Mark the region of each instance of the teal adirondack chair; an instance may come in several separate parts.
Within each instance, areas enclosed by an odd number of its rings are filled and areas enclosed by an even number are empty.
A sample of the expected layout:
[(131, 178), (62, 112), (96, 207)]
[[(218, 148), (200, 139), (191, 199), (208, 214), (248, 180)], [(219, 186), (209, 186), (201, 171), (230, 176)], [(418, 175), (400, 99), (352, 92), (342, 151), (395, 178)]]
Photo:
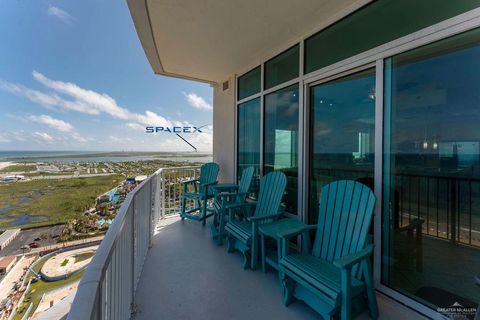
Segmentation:
[[(206, 224), (206, 219), (214, 214), (206, 212), (211, 210), (207, 209), (208, 204), (208, 200), (213, 198), (214, 195), (211, 187), (217, 183), (217, 178), (219, 170), (218, 164), (212, 162), (210, 163), (206, 163), (200, 167), (200, 178), (182, 182), (183, 188), (183, 193), (181, 196), (182, 201), (181, 204), (181, 211), (180, 216), (183, 221), (185, 218), (197, 221), (201, 221), (203, 226)], [(187, 210), (186, 208), (187, 200), (193, 200), (195, 204), (194, 208)], [(192, 214), (198, 211), (200, 211), (200, 215)]]
[[(258, 257), (258, 225), (278, 219), (282, 214), (279, 209), (285, 191), (287, 180), (284, 173), (278, 171), (269, 173), (262, 178), (260, 182), (260, 188), (254, 214), (250, 215), (252, 204), (247, 202), (242, 204), (234, 205), (229, 208), (229, 221), (226, 225), (226, 230), (228, 234), (227, 251), (232, 253), (236, 248), (244, 255), (243, 268), (246, 269), (249, 263), (249, 253), (251, 256), (250, 262), (252, 270), (257, 267)], [(236, 218), (234, 210), (242, 210), (244, 215), (248, 217), (244, 219)]]
[(229, 207), (244, 203), (246, 201), (254, 173), (254, 167), (247, 167), (242, 171), (242, 175), (238, 185), (234, 184), (221, 184), (212, 187), (214, 192), (214, 201), (213, 205), (214, 213), (214, 217), (213, 221), (210, 225), (213, 240), (216, 240), (218, 245), (222, 245), (223, 239), (226, 235), (225, 228), (226, 214)]
[[(373, 282), (371, 264), (371, 258), (373, 247), (368, 241), (368, 232), (372, 219), (376, 199), (371, 189), (361, 183), (353, 181), (342, 180), (328, 184), (322, 188), (319, 213), (318, 225), (305, 226), (302, 230), (283, 236), (282, 243), (282, 258), (280, 262), (280, 271), (283, 281), (283, 288), (284, 304), (288, 305), (296, 298), (305, 302), (325, 318), (340, 314), (342, 320), (352, 319), (352, 309), (356, 312), (368, 302), (371, 317), (375, 320), (378, 316), (378, 310)], [(293, 237), (303, 233), (303, 239), (309, 239), (308, 231), (316, 228), (316, 237), (311, 253), (289, 253), (289, 240)]]

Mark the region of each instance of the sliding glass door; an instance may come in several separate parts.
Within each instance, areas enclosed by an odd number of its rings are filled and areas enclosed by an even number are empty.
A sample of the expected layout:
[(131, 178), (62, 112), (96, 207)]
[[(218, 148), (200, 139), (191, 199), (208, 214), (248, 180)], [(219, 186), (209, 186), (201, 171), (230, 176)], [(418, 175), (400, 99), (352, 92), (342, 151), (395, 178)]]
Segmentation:
[(310, 86), (310, 146), (309, 205), (310, 209), (308, 219), (310, 223), (316, 223), (317, 218), (321, 187), (330, 182), (341, 179), (350, 179), (360, 181), (373, 189), (375, 116), (375, 68), (365, 70), (328, 82)]
[(238, 166), (237, 170), (238, 174), (238, 180), (241, 177), (243, 169), (253, 166), (255, 170), (254, 177), (250, 191), (255, 195), (258, 191), (260, 170), (260, 133), (261, 113), (260, 98), (256, 98), (238, 105), (238, 147), (237, 145), (238, 153)]
[(283, 202), (286, 212), (297, 215), (298, 182), (298, 140), (299, 118), (299, 98), (298, 85), (294, 85), (269, 94), (265, 98), (264, 142), (264, 174), (274, 171), (281, 171), (285, 173), (288, 182)]
[(480, 31), (472, 31), (467, 33), (395, 56), (385, 61), (384, 138), (382, 250), (382, 269), (381, 280), (383, 284), (442, 313), (448, 313), (445, 308), (461, 305), (465, 308), (476, 308), (480, 300), (480, 71)]

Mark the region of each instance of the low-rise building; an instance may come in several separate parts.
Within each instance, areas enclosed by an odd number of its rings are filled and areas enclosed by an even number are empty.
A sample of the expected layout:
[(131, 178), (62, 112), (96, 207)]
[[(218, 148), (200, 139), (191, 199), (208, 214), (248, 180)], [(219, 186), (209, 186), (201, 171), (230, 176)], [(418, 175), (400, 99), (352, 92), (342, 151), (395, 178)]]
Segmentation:
[(0, 235), (0, 250), (2, 250), (20, 233), (20, 229), (10, 229), (8, 230), (7, 230)]
[(14, 256), (5, 256), (7, 257), (0, 258), (0, 276), (2, 276), (6, 274), (11, 270), (15, 263), (16, 259), (16, 257)]

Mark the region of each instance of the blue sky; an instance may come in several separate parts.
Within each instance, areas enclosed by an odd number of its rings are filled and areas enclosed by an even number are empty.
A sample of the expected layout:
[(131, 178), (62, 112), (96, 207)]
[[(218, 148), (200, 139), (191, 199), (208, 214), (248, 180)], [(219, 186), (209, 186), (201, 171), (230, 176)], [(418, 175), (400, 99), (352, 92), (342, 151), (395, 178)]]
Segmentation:
[[(159, 134), (153, 135), (145, 133), (145, 125), (189, 125), (198, 126), (212, 123), (212, 88), (206, 84), (155, 75), (149, 65), (139, 41), (125, 1), (115, 0), (12, 1), (0, 0), (0, 38), (2, 42), (0, 49), (0, 150), (112, 150), (191, 151), (190, 147), (172, 134)], [(202, 151), (211, 151), (212, 140), (210, 127), (203, 132), (184, 136)]]

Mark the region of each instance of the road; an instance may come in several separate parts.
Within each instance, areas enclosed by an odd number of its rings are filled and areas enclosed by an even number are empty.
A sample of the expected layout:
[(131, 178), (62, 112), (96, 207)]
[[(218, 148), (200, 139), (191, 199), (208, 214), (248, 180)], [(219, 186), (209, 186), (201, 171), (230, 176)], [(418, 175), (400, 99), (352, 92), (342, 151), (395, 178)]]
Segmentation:
[(52, 175), (36, 176), (30, 177), (31, 180), (35, 180), (54, 179), (63, 179), (82, 178), (92, 177), (105, 176), (114, 175), (117, 173), (99, 173), (97, 174), (88, 174), (68, 175)]
[(93, 237), (85, 239), (59, 243), (57, 244), (46, 246), (38, 248), (32, 249), (27, 253), (29, 254), (33, 254), (38, 253), (44, 251), (48, 251), (65, 247), (68, 247), (82, 244), (99, 242), (103, 240), (104, 236), (102, 234), (101, 236)]

